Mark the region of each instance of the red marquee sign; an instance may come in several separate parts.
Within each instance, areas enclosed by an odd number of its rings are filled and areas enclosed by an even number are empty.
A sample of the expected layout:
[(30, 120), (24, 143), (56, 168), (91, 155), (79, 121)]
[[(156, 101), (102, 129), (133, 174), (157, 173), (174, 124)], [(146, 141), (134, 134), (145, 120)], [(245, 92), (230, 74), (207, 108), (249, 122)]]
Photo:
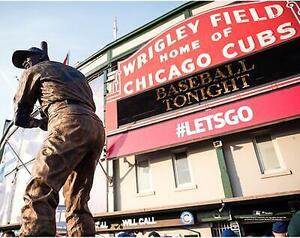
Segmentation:
[(118, 70), (114, 81), (108, 84), (108, 91), (106, 108), (107, 114), (107, 128), (108, 132), (117, 128), (117, 111), (116, 100), (137, 94), (149, 89), (198, 72), (206, 70), (212, 67), (271, 47), (296, 38), (300, 36), (300, 3), (295, 1), (265, 1), (261, 2), (256, 2), (237, 4), (207, 11), (195, 16), (189, 18), (165, 31), (150, 41), (144, 46), (130, 57), (119, 63)]
[(108, 137), (108, 147), (107, 154), (108, 158), (119, 157), (142, 152), (153, 150), (153, 148), (165, 148), (172, 145), (173, 146), (188, 142), (206, 139), (210, 137), (238, 131), (256, 126), (262, 126), (269, 123), (281, 120), (295, 118), (300, 116), (300, 86), (293, 86), (295, 87), (280, 90), (248, 99), (243, 100), (223, 106), (217, 107), (211, 110), (204, 111), (181, 117), (149, 126), (137, 129), (113, 136)]
[(149, 42), (132, 56), (119, 63), (119, 74), (121, 85), (121, 97), (132, 95), (167, 82), (173, 80), (204, 70), (215, 65), (259, 51), (271, 46), (290, 40), (300, 35), (299, 13), (300, 7), (300, 2), (272, 1), (264, 1), (266, 2), (248, 3), (234, 5), (212, 10), (190, 18), (164, 32)]

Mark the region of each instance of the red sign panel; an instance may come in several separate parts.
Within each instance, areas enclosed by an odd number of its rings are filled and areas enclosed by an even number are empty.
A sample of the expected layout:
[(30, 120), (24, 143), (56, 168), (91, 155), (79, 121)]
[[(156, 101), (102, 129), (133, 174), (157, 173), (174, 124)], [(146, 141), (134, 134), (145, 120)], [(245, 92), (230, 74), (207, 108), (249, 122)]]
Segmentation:
[(255, 126), (261, 126), (268, 123), (289, 118), (300, 117), (300, 86), (293, 86), (295, 87), (275, 91), (270, 93), (223, 106), (217, 107), (211, 110), (196, 113), (156, 124), (109, 137), (107, 154), (108, 158), (118, 157), (148, 151), (154, 148), (163, 148), (172, 145), (177, 145), (195, 140), (202, 140), (214, 136), (230, 133)]
[(300, 27), (299, 2), (271, 1), (263, 1), (265, 2), (246, 3), (228, 6), (221, 8), (212, 10), (190, 18), (164, 32), (149, 42), (142, 48), (130, 57), (118, 64), (119, 72), (120, 94), (120, 98), (139, 93), (148, 89), (206, 69), (221, 63), (241, 57), (264, 49), (300, 36)]
[(245, 3), (232, 5), (204, 12), (198, 15), (191, 17), (167, 30), (162, 33), (150, 41), (143, 47), (130, 57), (118, 64), (118, 73), (113, 81), (108, 82), (108, 94), (106, 98), (106, 111), (107, 117), (106, 124), (106, 128), (108, 132), (112, 131), (118, 128), (117, 117), (117, 109), (116, 100), (136, 94), (140, 93), (146, 90), (195, 73), (206, 70), (212, 67), (271, 47), (296, 38), (300, 36), (300, 3), (295, 1), (263, 1), (265, 2)]

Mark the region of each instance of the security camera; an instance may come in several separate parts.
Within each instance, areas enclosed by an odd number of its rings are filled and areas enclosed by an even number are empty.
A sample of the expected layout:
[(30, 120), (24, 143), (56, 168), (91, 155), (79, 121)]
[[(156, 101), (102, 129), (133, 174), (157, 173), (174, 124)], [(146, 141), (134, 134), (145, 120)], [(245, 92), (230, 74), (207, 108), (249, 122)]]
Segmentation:
[(213, 141), (213, 144), (214, 148), (222, 147), (222, 141), (220, 140), (216, 141)]

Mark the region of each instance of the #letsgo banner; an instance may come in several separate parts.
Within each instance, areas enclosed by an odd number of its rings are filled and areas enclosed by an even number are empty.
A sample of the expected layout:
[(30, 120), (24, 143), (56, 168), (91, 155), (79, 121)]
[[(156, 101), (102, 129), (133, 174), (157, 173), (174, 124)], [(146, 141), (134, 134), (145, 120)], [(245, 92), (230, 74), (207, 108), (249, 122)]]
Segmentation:
[(190, 18), (164, 32), (149, 42), (142, 48), (130, 57), (119, 63), (118, 67), (119, 71), (117, 82), (111, 96), (116, 99), (139, 93), (148, 89), (183, 77), (211, 67), (264, 49), (290, 40), (299, 37), (300, 33), (300, 3), (287, 1), (267, 1), (263, 2), (238, 4), (212, 10)]
[(225, 134), (256, 126), (261, 126), (268, 123), (289, 118), (300, 117), (300, 86), (294, 86), (294, 87), (280, 90), (253, 98), (242, 100), (238, 102), (223, 106), (218, 107), (211, 110), (200, 112), (152, 125), (113, 136), (108, 137), (108, 145), (107, 154), (108, 158), (119, 157), (142, 152), (153, 150), (153, 148), (163, 148), (172, 145), (177, 145), (195, 140), (202, 140), (214, 136)]

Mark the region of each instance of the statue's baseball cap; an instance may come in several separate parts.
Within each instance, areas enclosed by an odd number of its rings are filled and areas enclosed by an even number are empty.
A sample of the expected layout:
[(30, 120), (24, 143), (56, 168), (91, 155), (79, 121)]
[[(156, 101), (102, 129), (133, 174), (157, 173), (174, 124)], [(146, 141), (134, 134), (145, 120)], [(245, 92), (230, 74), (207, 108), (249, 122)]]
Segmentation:
[(43, 50), (36, 47), (32, 47), (27, 50), (17, 50), (13, 53), (12, 60), (13, 64), (18, 68), (24, 69), (24, 66), (22, 65), (24, 61), (27, 57), (32, 55), (34, 54), (38, 54), (44, 57), (45, 53)]

